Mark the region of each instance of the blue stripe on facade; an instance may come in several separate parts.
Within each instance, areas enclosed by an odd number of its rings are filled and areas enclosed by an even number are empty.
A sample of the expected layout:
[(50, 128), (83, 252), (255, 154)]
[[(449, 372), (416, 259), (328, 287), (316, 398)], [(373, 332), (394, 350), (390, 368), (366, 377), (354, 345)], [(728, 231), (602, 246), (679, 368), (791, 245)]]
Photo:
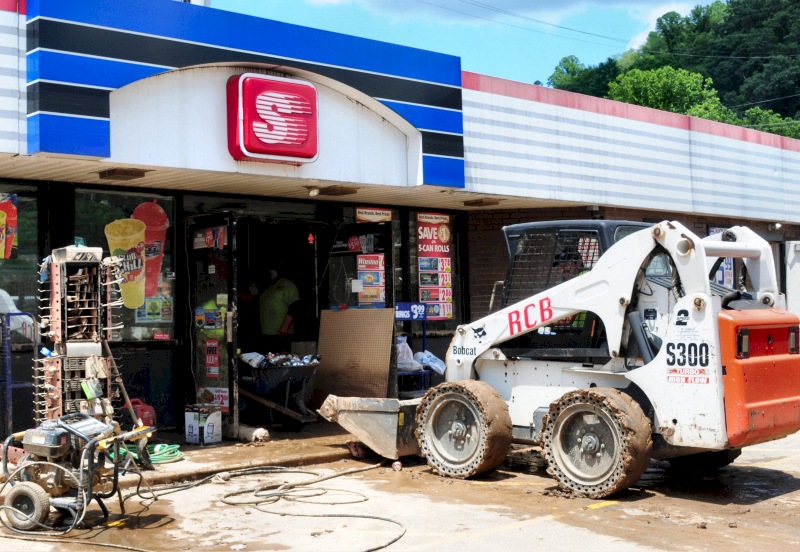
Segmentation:
[(424, 184), (450, 187), (463, 188), (465, 180), (464, 159), (429, 156), (423, 156), (423, 164)]
[(28, 154), (44, 152), (103, 157), (110, 157), (110, 125), (109, 121), (40, 113), (28, 117)]
[(41, 16), (173, 38), (233, 49), (238, 49), (392, 75), (460, 87), (461, 83), (461, 70), (459, 57), (269, 20), (178, 2), (162, 0), (138, 0), (134, 2), (109, 2), (105, 0), (30, 0), (27, 9), (29, 19)]
[(420, 129), (445, 132), (457, 134), (463, 134), (463, 117), (461, 112), (441, 110), (424, 106), (404, 104), (387, 100), (381, 100), (382, 103), (396, 112), (413, 125)]
[(166, 71), (162, 68), (119, 61), (99, 59), (59, 52), (37, 51), (28, 55), (28, 82), (34, 79), (110, 88), (116, 89), (135, 81)]
[[(329, 65), (363, 72), (366, 76), (371, 72), (451, 88), (459, 95), (458, 110), (450, 111), (422, 105), (393, 102), (392, 107), (419, 129), (463, 135), (460, 105), (461, 63), (458, 57), (268, 20), (167, 0), (139, 0), (135, 3), (103, 0), (29, 0), (27, 12), (28, 19), (62, 20), (221, 48), (299, 60), (307, 63)], [(28, 82), (39, 80), (72, 83), (80, 85), (117, 88), (159, 72), (161, 68), (45, 50), (30, 54)], [(109, 122), (42, 114), (34, 123), (37, 130), (28, 136), (30, 153), (43, 151), (106, 157), (110, 152)], [(430, 184), (465, 187), (463, 159), (442, 158), (423, 156), (424, 181)], [(456, 155), (463, 156), (463, 144)]]

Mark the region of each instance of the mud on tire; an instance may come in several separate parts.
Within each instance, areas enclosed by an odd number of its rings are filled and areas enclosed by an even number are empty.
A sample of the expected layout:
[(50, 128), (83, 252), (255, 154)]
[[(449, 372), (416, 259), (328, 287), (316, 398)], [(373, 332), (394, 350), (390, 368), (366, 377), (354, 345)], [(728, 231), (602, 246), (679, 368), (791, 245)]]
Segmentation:
[(421, 453), (434, 471), (442, 475), (462, 479), (476, 475), (497, 467), (506, 458), (512, 440), (511, 421), (507, 405), (498, 392), (486, 383), (472, 380), (442, 383), (428, 391), (417, 408), (416, 421), (416, 435)]
[(591, 388), (569, 392), (553, 403), (543, 421), (543, 451), (548, 464), (547, 472), (556, 479), (561, 487), (583, 496), (594, 498), (605, 497), (634, 485), (648, 467), (652, 450), (651, 423), (638, 404), (629, 396), (616, 389), (608, 388)]

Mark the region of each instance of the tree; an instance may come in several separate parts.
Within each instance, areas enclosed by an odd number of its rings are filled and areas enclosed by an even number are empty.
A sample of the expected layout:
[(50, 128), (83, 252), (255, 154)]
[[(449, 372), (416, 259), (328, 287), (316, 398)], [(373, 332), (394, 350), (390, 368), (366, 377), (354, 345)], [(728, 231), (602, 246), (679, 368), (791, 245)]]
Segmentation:
[(718, 100), (716, 91), (712, 86), (712, 81), (697, 73), (692, 73), (682, 69), (675, 69), (671, 67), (662, 67), (654, 70), (646, 71), (634, 69), (618, 76), (609, 86), (609, 98), (615, 100), (672, 112), (685, 114), (693, 107), (707, 103), (711, 105)]
[(608, 83), (614, 80), (621, 73), (615, 58), (609, 58), (595, 67), (586, 68), (575, 56), (569, 56), (562, 59), (555, 71), (548, 80), (548, 84), (553, 88), (600, 97), (604, 97), (608, 91)]
[(768, 107), (784, 117), (796, 115), (800, 109), (800, 97), (795, 96), (800, 78), (800, 59), (797, 48), (800, 38), (800, 3), (787, 0), (729, 0), (724, 18), (714, 29), (713, 52), (716, 57), (704, 60), (702, 71), (704, 75), (712, 78), (719, 90), (722, 101), (743, 113), (742, 109), (770, 100), (781, 98), (770, 102)]
[(778, 114), (770, 110), (765, 110), (759, 107), (754, 107), (744, 112), (738, 122), (740, 125), (759, 130), (794, 138), (800, 138), (800, 121), (782, 117)]
[(658, 19), (655, 29), (641, 48), (629, 50), (596, 66), (584, 66), (573, 56), (565, 57), (547, 84), (556, 88), (633, 103), (732, 124), (736, 124), (797, 138), (800, 116), (800, 50), (800, 2), (787, 0), (716, 0), (708, 5), (695, 7), (686, 17), (670, 11)]
[(708, 55), (714, 55), (716, 33), (726, 16), (728, 6), (721, 0), (716, 0), (712, 4), (705, 6), (697, 6), (684, 18), (676, 12), (668, 12), (657, 20), (655, 31), (650, 33), (644, 45), (638, 49), (632, 51), (633, 55), (629, 57), (627, 68), (652, 69), (667, 65), (677, 68), (681, 68), (707, 75), (704, 64)]
[(559, 89), (566, 90), (571, 86), (585, 67), (576, 56), (571, 55), (562, 58), (549, 78), (547, 82), (548, 86)]

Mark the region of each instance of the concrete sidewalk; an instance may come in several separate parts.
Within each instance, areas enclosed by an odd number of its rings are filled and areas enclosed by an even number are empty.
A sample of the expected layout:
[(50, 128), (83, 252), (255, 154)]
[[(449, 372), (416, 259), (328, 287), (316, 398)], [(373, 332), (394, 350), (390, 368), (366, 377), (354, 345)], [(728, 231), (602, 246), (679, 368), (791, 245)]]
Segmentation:
[[(175, 462), (154, 465), (155, 470), (142, 470), (148, 485), (160, 485), (187, 480), (195, 480), (220, 472), (267, 466), (301, 466), (329, 462), (352, 457), (346, 442), (357, 440), (337, 424), (321, 421), (307, 424), (298, 432), (285, 432), (270, 430), (270, 441), (265, 443), (250, 443), (224, 440), (220, 443), (202, 446), (186, 444), (183, 435), (157, 431), (150, 440), (150, 444), (164, 443), (169, 444), (179, 444), (184, 459)], [(119, 488), (135, 487), (139, 482), (139, 476), (130, 471), (120, 478)]]

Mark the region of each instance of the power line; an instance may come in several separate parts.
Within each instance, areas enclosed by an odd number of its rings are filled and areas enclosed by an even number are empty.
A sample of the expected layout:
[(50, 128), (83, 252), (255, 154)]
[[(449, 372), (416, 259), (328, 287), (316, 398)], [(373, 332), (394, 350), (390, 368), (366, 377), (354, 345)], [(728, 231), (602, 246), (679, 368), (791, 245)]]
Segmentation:
[(548, 26), (573, 32), (615, 41), (627, 44), (630, 40), (603, 35), (581, 30), (559, 25), (542, 20), (530, 17), (526, 15), (493, 6), (474, 0), (455, 0), (463, 3), (472, 5), (500, 13)]
[(781, 54), (757, 56), (741, 56), (725, 54), (701, 54), (681, 53), (669, 51), (648, 50), (644, 46), (640, 47), (642, 52), (652, 54), (661, 54), (682, 57), (708, 58), (717, 59), (745, 60), (756, 59), (775, 59), (791, 57), (800, 57), (800, 53), (796, 54)]
[(768, 123), (757, 125), (742, 125), (746, 128), (750, 128), (754, 129), (772, 127), (785, 126), (789, 125), (800, 124), (800, 121), (783, 121), (785, 122), (772, 123)]
[[(585, 31), (555, 24), (519, 13), (494, 6), (475, 0), (455, 0), (461, 3), (540, 24), (556, 28), (609, 40), (627, 43), (626, 40)], [(800, 54), (785, 55), (787, 54), (760, 56), (735, 56), (720, 54), (702, 54), (680, 53), (666, 51), (648, 50), (643, 46), (639, 48), (643, 53), (672, 55), (680, 57), (712, 58), (721, 59), (770, 59), (784, 57), (792, 57)], [(418, 2), (468, 16), (496, 23), (551, 36), (559, 36), (516, 25), (494, 19), (480, 16), (423, 0), (417, 0)], [(727, 107), (733, 109), (772, 102), (796, 97), (800, 97), (800, 93), (787, 96)], [(788, 122), (753, 126), (748, 128), (754, 128), (790, 124), (794, 124), (798, 122)], [(579, 40), (571, 37), (562, 37), (568, 39)]]
[(735, 109), (740, 107), (744, 107), (748, 106), (755, 105), (777, 101), (791, 98), (800, 97), (800, 94), (794, 94), (792, 95), (775, 98), (754, 102), (746, 103), (727, 107), (730, 109)]
[[(654, 55), (670, 55), (678, 57), (739, 60), (774, 59), (789, 57), (800, 57), (800, 53), (796, 54), (784, 54), (748, 56), (741, 56), (726, 54), (698, 53), (682, 53), (660, 50), (648, 50), (643, 45), (638, 47), (642, 53)], [(552, 36), (564, 39), (605, 46), (614, 46), (611, 44), (603, 43), (585, 40), (574, 37), (559, 35), (525, 27), (449, 7), (425, 0), (415, 0), (417, 2), (470, 17), (514, 28), (548, 36)], [(551, 23), (533, 18), (519, 13), (489, 5), (475, 0), (456, 0), (456, 1), (482, 8), (491, 11), (527, 20), (552, 27), (627, 44), (629, 40), (597, 34)]]
[[(615, 46), (610, 44), (586, 40), (574, 37), (568, 37), (513, 24), (459, 10), (424, 0), (415, 0), (416, 2), (444, 10), (456, 13), (477, 19), (518, 29), (538, 34), (576, 41), (590, 44), (594, 44), (604, 46)], [(623, 39), (611, 39), (617, 41)]]

